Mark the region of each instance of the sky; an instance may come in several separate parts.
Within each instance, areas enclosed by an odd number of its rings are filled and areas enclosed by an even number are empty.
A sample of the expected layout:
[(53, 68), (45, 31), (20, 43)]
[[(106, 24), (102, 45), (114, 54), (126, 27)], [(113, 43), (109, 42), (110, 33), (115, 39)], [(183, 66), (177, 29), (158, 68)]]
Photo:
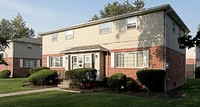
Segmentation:
[[(0, 0), (0, 20), (3, 18), (8, 20), (12, 20), (19, 12), (21, 14), (23, 18), (26, 22), (26, 26), (34, 29), (35, 30), (35, 34), (38, 35), (38, 33), (45, 32), (70, 26), (78, 24), (87, 22), (94, 14), (98, 14), (101, 9), (109, 2), (113, 3), (111, 2), (117, 1), (121, 3), (125, 1), (123, 0)], [(185, 23), (191, 31), (190, 35), (196, 35), (197, 28), (200, 23), (200, 9), (198, 8), (200, 3), (200, 0), (148, 0), (144, 0), (145, 4), (145, 8), (148, 8), (164, 4), (170, 4), (177, 13)], [(129, 0), (129, 2), (133, 2), (136, 0)]]

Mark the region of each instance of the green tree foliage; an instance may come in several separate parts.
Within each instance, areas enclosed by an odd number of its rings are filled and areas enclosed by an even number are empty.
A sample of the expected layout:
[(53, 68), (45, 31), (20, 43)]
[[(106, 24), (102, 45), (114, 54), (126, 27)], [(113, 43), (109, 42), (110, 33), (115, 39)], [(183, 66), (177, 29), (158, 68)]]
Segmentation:
[(110, 17), (124, 14), (129, 13), (135, 11), (137, 11), (143, 8), (145, 4), (144, 3), (142, 0), (137, 0), (133, 3), (129, 3), (129, 1), (127, 0), (125, 2), (121, 4), (118, 2), (117, 1), (112, 3), (106, 3), (108, 4), (104, 6), (104, 9), (100, 10), (100, 16), (99, 16), (95, 14), (91, 19), (91, 21), (100, 19)]
[(198, 29), (196, 36), (192, 38), (192, 35), (186, 35), (178, 38), (179, 48), (183, 49), (188, 48), (189, 49), (195, 46), (199, 46), (200, 48), (200, 26), (199, 24), (197, 31)]
[(2, 19), (0, 22), (0, 37), (2, 37), (6, 39), (7, 40), (13, 39), (16, 38), (29, 37), (33, 37), (35, 36), (34, 31), (33, 29), (26, 27), (26, 23), (23, 19), (21, 15), (18, 12), (18, 14), (14, 19), (9, 21), (10, 20)]

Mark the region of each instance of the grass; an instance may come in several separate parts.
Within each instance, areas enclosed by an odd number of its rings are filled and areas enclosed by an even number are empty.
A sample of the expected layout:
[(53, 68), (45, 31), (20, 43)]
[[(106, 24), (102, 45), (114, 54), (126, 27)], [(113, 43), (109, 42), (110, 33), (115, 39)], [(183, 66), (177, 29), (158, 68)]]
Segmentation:
[(22, 85), (28, 83), (27, 78), (7, 78), (5, 79), (0, 79), (0, 94), (5, 93), (15, 92), (20, 91), (30, 90), (34, 88), (27, 87), (23, 87)]
[(53, 91), (41, 93), (37, 93), (33, 94), (10, 97), (8, 97), (0, 98), (0, 107), (52, 107), (64, 107), (62, 106), (71, 107), (173, 107), (190, 107), (188, 106), (195, 107), (199, 107), (200, 103), (200, 79), (188, 79), (188, 83), (182, 87), (171, 92), (184, 96), (183, 98), (173, 99), (175, 98), (167, 98), (163, 99), (153, 98), (148, 98), (140, 97), (129, 95), (122, 94), (108, 93), (102, 93), (104, 92), (98, 93), (86, 93), (80, 94), (63, 92), (59, 91)]

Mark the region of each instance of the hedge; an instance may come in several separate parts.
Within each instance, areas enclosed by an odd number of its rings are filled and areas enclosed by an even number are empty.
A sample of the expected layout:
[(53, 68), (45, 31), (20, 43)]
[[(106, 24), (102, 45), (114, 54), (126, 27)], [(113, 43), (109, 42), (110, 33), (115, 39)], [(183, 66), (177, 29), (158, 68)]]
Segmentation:
[(127, 88), (126, 87), (126, 75), (122, 73), (116, 73), (112, 75), (108, 78), (108, 85), (113, 89), (117, 89), (115, 88), (120, 89), (121, 89), (121, 87)]
[(139, 92), (140, 90), (140, 86), (137, 81), (136, 81), (130, 77), (127, 77), (127, 81), (126, 85), (128, 90), (131, 91)]
[(29, 73), (32, 74), (41, 70), (45, 69), (49, 69), (50, 68), (43, 66), (39, 66), (41, 67), (36, 67), (29, 70)]
[(11, 71), (9, 70), (2, 70), (0, 73), (0, 78), (9, 78), (11, 73)]
[(58, 75), (56, 71), (47, 69), (42, 69), (44, 70), (41, 70), (35, 73), (28, 77), (29, 82), (34, 85), (53, 85), (57, 84), (58, 80)]
[(137, 77), (142, 84), (146, 86), (149, 90), (149, 91), (154, 92), (163, 92), (164, 90), (164, 84), (165, 76), (165, 72), (164, 70), (150, 69), (148, 70), (141, 70), (137, 72)]
[(200, 78), (200, 67), (196, 67), (195, 70), (195, 78)]
[(65, 72), (65, 79), (70, 80), (73, 82), (78, 82), (80, 86), (79, 88), (89, 88), (91, 86), (91, 82), (92, 82), (96, 81), (97, 71), (96, 69), (90, 68), (79, 68), (77, 69), (69, 70)]

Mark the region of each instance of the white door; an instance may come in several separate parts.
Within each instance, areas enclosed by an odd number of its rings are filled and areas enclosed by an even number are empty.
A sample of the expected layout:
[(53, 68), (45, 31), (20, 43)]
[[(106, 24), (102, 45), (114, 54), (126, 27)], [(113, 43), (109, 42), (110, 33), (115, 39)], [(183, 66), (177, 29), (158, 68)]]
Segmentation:
[(71, 56), (71, 69), (75, 69), (78, 68), (78, 61), (77, 56)]

